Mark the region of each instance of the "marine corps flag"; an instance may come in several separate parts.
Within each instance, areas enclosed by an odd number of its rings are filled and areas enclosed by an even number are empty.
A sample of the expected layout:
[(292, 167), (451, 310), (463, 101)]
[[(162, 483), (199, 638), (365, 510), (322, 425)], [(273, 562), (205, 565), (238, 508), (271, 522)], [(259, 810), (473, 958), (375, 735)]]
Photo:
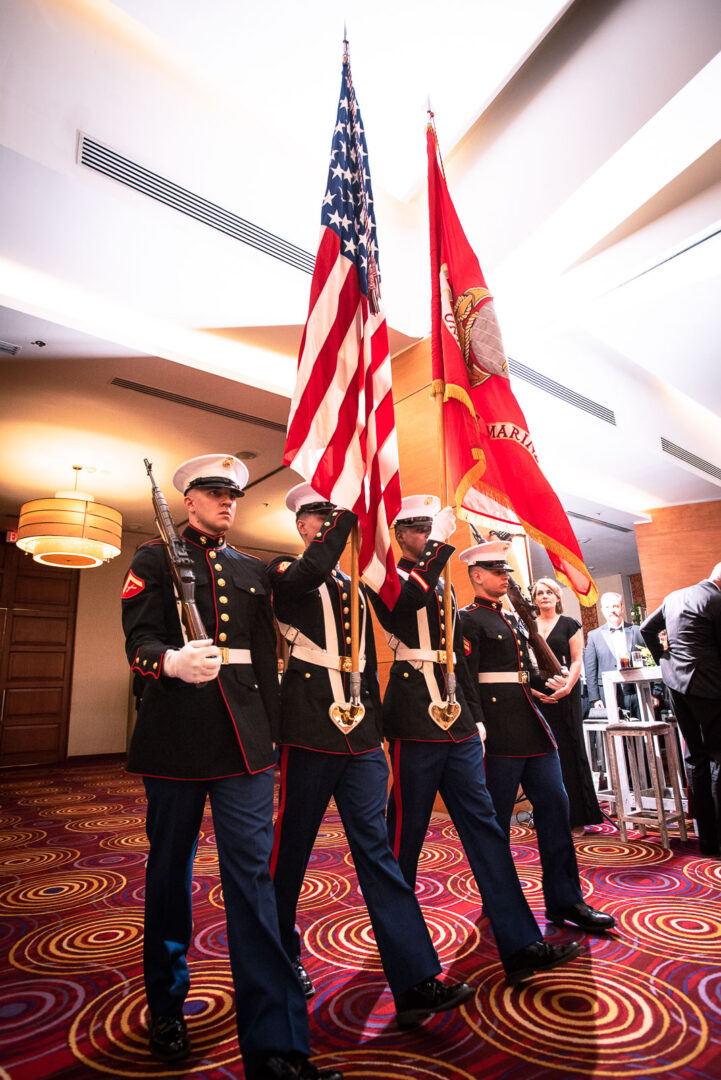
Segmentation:
[(432, 373), (434, 393), (442, 393), (448, 471), (458, 514), (466, 520), (487, 526), (520, 525), (528, 536), (545, 546), (558, 578), (573, 589), (582, 604), (592, 606), (598, 594), (562, 506), (540, 468), (526, 420), (512, 390), (503, 345), (491, 297), (477, 259), (466, 238), (447, 189), (434, 128), (429, 124), (427, 134), (432, 293)]

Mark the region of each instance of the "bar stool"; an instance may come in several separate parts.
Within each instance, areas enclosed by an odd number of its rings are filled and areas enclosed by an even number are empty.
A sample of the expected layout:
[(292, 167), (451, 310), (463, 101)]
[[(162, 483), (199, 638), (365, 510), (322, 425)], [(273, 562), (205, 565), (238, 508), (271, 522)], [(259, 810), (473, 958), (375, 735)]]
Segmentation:
[[(627, 822), (637, 826), (642, 837), (646, 837), (646, 825), (658, 826), (663, 847), (669, 849), (668, 826), (677, 822), (681, 840), (687, 840), (686, 819), (680, 787), (680, 768), (675, 731), (670, 723), (656, 721), (612, 723), (606, 727), (606, 749), (612, 785), (615, 794), (617, 823), (622, 840), (627, 840)], [(629, 784), (623, 785), (621, 781), (621, 771), (616, 739), (627, 740), (628, 760), (631, 775)], [(664, 801), (664, 791), (671, 787), (673, 810), (669, 812)], [(642, 773), (647, 770), (652, 788), (646, 788)], [(663, 739), (666, 759), (666, 771), (661, 753), (660, 739)]]

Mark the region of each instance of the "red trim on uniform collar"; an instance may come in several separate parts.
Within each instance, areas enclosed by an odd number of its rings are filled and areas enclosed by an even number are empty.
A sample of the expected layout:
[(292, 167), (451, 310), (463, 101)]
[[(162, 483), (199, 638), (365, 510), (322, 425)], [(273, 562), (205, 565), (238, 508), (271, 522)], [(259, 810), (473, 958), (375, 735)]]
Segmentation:
[(224, 547), (226, 542), (224, 534), (214, 535), (205, 533), (200, 530), (196, 529), (191, 525), (187, 525), (183, 532), (183, 536), (195, 545), (206, 549), (210, 547)]
[(502, 604), (498, 601), (491, 601), (475, 595), (474, 602), (476, 604), (495, 611), (502, 611)]

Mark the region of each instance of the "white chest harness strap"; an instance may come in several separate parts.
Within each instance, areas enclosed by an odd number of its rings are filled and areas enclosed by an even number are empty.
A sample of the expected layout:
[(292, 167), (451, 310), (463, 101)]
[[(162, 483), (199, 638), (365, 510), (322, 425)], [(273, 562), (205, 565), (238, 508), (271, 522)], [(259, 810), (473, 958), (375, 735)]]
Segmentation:
[[(396, 660), (409, 662), (416, 670), (421, 670), (432, 702), (441, 700), (442, 696), (435, 677), (434, 664), (446, 664), (446, 650), (433, 650), (431, 646), (430, 632), (427, 608), (424, 607), (417, 611), (417, 619), (419, 648), (415, 649), (408, 647), (396, 636), (386, 633), (386, 638)], [(398, 573), (404, 580), (408, 579), (409, 573), (399, 567)], [(456, 613), (454, 608), (454, 624)]]
[[(303, 661), (328, 669), (334, 701), (344, 701), (344, 693), (341, 672), (351, 672), (351, 656), (339, 656), (337, 649), (337, 625), (327, 584), (323, 583), (318, 590), (321, 599), (324, 621), (325, 641), (335, 643), (336, 652), (320, 647), (297, 628), (278, 620), (279, 630), (290, 646), (291, 656)], [(365, 645), (366, 623), (367, 615), (366, 606), (361, 597), (362, 613), (360, 645)], [(359, 669), (364, 672), (366, 657), (362, 651), (359, 657)]]

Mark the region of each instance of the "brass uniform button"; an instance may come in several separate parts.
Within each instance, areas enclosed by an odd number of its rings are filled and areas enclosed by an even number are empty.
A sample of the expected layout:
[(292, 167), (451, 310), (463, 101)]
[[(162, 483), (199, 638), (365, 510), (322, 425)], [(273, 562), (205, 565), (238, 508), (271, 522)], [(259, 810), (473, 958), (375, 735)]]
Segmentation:
[(222, 622), (228, 622), (230, 618), (229, 614), (225, 613), (222, 613), (220, 617)]
[(322, 535), (322, 533), (320, 531), (316, 533), (316, 538), (320, 538)]
[(408, 678), (409, 677), (408, 672), (404, 672), (403, 675), (404, 678)]
[(497, 700), (496, 697), (492, 697), (491, 700), (494, 703), (496, 703)]
[(307, 672), (305, 674), (305, 678), (308, 679), (310, 679), (311, 675), (311, 673)]
[(503, 635), (502, 634), (498, 634), (498, 639), (502, 639), (503, 637)]
[(440, 610), (440, 614), (442, 617), (445, 613), (443, 608), (441, 606)]
[(153, 670), (156, 670), (158, 666), (157, 662), (154, 662), (153, 665)]
[(208, 542), (207, 541), (205, 537), (201, 536), (200, 539), (201, 544), (204, 545)]
[(209, 559), (210, 558), (215, 558), (216, 556), (216, 551), (212, 550), (208, 552)]
[(441, 639), (441, 644), (445, 644), (446, 639), (445, 636), (442, 636)]
[(255, 593), (256, 591), (255, 587), (251, 587), (250, 590), (251, 593)]
[(228, 602), (228, 597), (224, 596), (220, 596), (218, 601), (222, 604), (227, 604)]
[(347, 593), (343, 593), (342, 596), (342, 600), (345, 601), (349, 598), (348, 597)]
[(351, 644), (351, 637), (347, 636), (345, 640), (347, 644)]
[(349, 608), (344, 606), (343, 611), (344, 614), (348, 614), (349, 612)]
[(345, 622), (344, 625), (344, 629), (346, 629), (346, 630), (350, 628), (350, 624), (347, 622)]
[(324, 527), (329, 527), (331, 524), (331, 522), (329, 521), (325, 521), (324, 523)]
[(258, 689), (258, 685), (259, 684), (255, 683), (253, 684), (255, 689), (257, 690)]
[(222, 568), (222, 564), (218, 563), (215, 563), (214, 567), (216, 571), (221, 571), (223, 567)]
[(143, 665), (144, 667), (147, 666), (148, 661), (146, 660), (148, 659), (144, 659), (143, 661)]
[(227, 639), (227, 635), (225, 632), (221, 632), (218, 636), (219, 640), (225, 642)]
[(217, 582), (218, 586), (222, 587), (226, 585), (226, 582), (224, 578), (218, 578)]

